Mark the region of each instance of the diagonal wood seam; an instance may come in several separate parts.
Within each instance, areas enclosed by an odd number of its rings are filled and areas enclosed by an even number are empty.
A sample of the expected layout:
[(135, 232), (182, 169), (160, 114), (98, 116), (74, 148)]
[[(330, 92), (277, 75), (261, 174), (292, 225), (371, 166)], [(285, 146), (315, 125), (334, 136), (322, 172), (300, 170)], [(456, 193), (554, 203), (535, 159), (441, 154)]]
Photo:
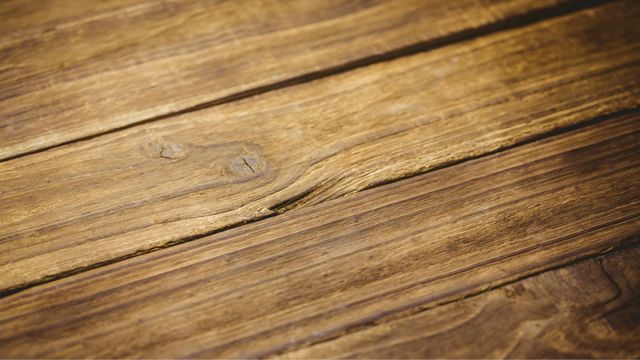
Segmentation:
[[(65, 271), (51, 276), (47, 276), (37, 280), (6, 289), (0, 292), (0, 299), (32, 288), (41, 285), (69, 277), (84, 272), (164, 249), (210, 236), (221, 232), (280, 215), (295, 207), (296, 202), (303, 201), (308, 192), (280, 203), (283, 211), (274, 211), (273, 213), (242, 221), (204, 233), (178, 239), (162, 245), (141, 250), (122, 256)], [(640, 113), (640, 107), (621, 110), (600, 116), (574, 124), (539, 134), (507, 146), (488, 152), (454, 161), (443, 163), (436, 167), (420, 172), (408, 174), (371, 185), (362, 191), (367, 190), (393, 183), (410, 178), (422, 175), (454, 166), (470, 161), (487, 157), (528, 144), (544, 140), (605, 122), (609, 120), (613, 121), (618, 117)]]
[[(425, 310), (461, 300), (477, 293), (482, 293), (492, 288), (497, 288), (502, 286), (539, 273), (545, 272), (550, 269), (566, 266), (597, 253), (602, 253), (623, 247), (640, 243), (640, 233), (636, 233), (623, 239), (620, 243), (602, 251), (598, 248), (582, 249), (565, 255), (562, 259), (571, 259), (563, 264), (563, 260), (556, 261), (549, 267), (539, 267), (533, 264), (519, 273), (504, 279), (495, 279), (467, 287), (458, 292), (435, 301), (429, 296), (424, 297), (382, 312), (372, 315), (341, 328), (338, 336), (333, 339), (372, 325), (384, 323), (399, 318), (410, 315), (416, 308)], [(382, 295), (376, 295), (375, 298), (391, 295), (417, 287), (421, 285), (469, 272), (488, 264), (499, 263), (521, 255), (531, 253), (538, 249), (573, 239), (577, 237), (612, 228), (636, 220), (640, 217), (640, 213), (633, 213), (623, 218), (604, 224), (599, 225), (572, 235), (561, 237), (553, 241), (539, 245), (532, 246), (480, 262), (452, 272), (439, 275), (409, 284), (397, 289), (390, 290)], [(317, 338), (316, 333), (309, 337), (297, 340), (280, 347), (273, 348), (263, 352), (250, 354), (245, 357), (254, 358), (262, 358), (276, 355), (300, 347), (313, 345), (319, 342), (323, 342), (325, 338)], [(199, 357), (211, 349), (207, 349), (196, 354), (192, 354), (188, 357)], [(356, 301), (356, 303), (368, 302), (371, 298), (367, 298)], [(285, 324), (277, 327), (285, 327), (292, 324)], [(221, 346), (222, 348), (227, 347), (230, 343)], [(313, 315), (308, 318), (312, 318), (319, 315)]]
[(246, 90), (179, 110), (141, 120), (130, 124), (41, 148), (28, 151), (0, 159), (0, 163), (71, 144), (90, 140), (99, 137), (142, 125), (190, 113), (228, 103), (245, 99), (289, 87), (299, 85), (348, 72), (360, 68), (426, 52), (482, 36), (527, 26), (542, 21), (562, 16), (617, 1), (618, 0), (586, 0), (566, 3), (539, 9), (496, 22), (484, 25), (477, 28), (467, 29), (438, 38), (416, 43), (386, 52), (369, 56), (335, 66), (297, 76), (269, 84)]
[[(401, 320), (427, 312), (436, 308), (448, 305), (479, 296), (520, 282), (533, 277), (565, 268), (593, 259), (600, 260), (605, 256), (617, 253), (640, 246), (640, 234), (630, 238), (629, 242), (624, 242), (616, 246), (610, 247), (598, 252), (585, 254), (574, 258), (568, 261), (554, 264), (548, 267), (529, 272), (502, 282), (490, 284), (484, 287), (477, 287), (469, 292), (446, 298), (442, 301), (427, 305), (416, 305), (408, 309), (403, 308), (402, 310), (396, 312), (388, 313), (377, 319), (372, 319), (366, 323), (357, 325), (346, 329), (339, 334), (318, 341), (295, 345), (289, 348), (276, 350), (269, 353), (254, 354), (255, 357), (266, 358), (273, 358), (286, 353), (333, 341), (341, 337), (365, 330), (370, 327)], [(606, 275), (615, 286), (619, 286), (605, 270)]]

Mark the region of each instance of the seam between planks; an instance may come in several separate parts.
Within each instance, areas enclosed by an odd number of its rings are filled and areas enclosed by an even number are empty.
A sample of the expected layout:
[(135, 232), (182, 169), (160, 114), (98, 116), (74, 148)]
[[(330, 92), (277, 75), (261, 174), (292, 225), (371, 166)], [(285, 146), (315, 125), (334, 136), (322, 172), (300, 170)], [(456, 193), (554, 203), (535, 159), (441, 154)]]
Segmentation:
[(606, 255), (622, 252), (629, 249), (640, 247), (640, 238), (638, 234), (634, 236), (630, 237), (631, 242), (610, 247), (599, 252), (588, 254), (583, 256), (579, 256), (569, 261), (556, 264), (549, 267), (530, 272), (518, 277), (513, 278), (501, 283), (479, 289), (429, 306), (423, 306), (417, 305), (411, 309), (400, 311), (396, 313), (386, 314), (381, 318), (372, 320), (364, 324), (360, 324), (351, 328), (347, 328), (341, 333), (335, 336), (317, 341), (285, 349), (281, 349), (267, 353), (262, 353), (257, 357), (264, 358), (273, 358), (286, 353), (333, 341), (347, 335), (353, 334), (366, 329), (372, 326), (376, 326), (387, 323), (400, 320), (420, 314), (433, 309), (462, 301), (482, 295), (528, 279), (536, 276), (568, 267), (593, 259), (599, 260)]
[(273, 83), (246, 90), (179, 110), (141, 120), (130, 124), (41, 148), (25, 152), (0, 159), (0, 163), (35, 154), (70, 144), (90, 140), (105, 135), (146, 124), (190, 113), (220, 105), (260, 95), (269, 92), (306, 83), (344, 73), (360, 68), (426, 52), (464, 41), (503, 31), (524, 27), (542, 21), (559, 17), (590, 8), (617, 1), (618, 0), (586, 0), (566, 3), (539, 9), (480, 27), (462, 30), (443, 37), (416, 43), (386, 52), (369, 56), (324, 69), (308, 73)]
[[(228, 226), (204, 233), (178, 239), (165, 244), (137, 251), (118, 257), (73, 269), (10, 288), (0, 292), (0, 299), (29, 289), (34, 287), (72, 276), (80, 273), (150, 253), (177, 245), (193, 241), (225, 231), (276, 216), (288, 211), (286, 209), (282, 211), (235, 223)], [(373, 184), (362, 191), (382, 186), (413, 177), (422, 175), (467, 162), (497, 154), (517, 147), (551, 138), (570, 132), (596, 125), (625, 115), (640, 114), (640, 107), (635, 107), (606, 114), (571, 125), (551, 130), (525, 139), (508, 146), (481, 154), (445, 163), (433, 168), (387, 180)], [(295, 207), (295, 202), (303, 200), (304, 196), (299, 195), (291, 199), (285, 201), (284, 208)]]
[[(389, 317), (399, 316), (417, 308), (423, 307), (429, 303), (429, 295), (425, 301), (423, 297), (406, 304), (369, 316), (361, 320), (346, 325), (337, 337), (342, 336), (361, 328), (390, 321), (394, 319)], [(406, 285), (398, 289), (394, 289), (372, 297), (360, 300), (347, 306), (377, 298), (382, 297), (413, 288), (424, 284), (471, 271), (486, 264), (499, 263), (507, 259), (531, 252), (540, 247), (531, 245), (531, 247), (474, 264), (464, 268)], [(318, 339), (316, 333), (307, 338), (262, 352), (250, 354), (248, 358), (263, 358), (276, 355), (293, 349), (297, 346), (309, 346), (325, 339)], [(555, 241), (542, 245), (542, 247), (605, 229), (614, 227), (639, 218), (640, 213), (635, 213), (622, 219), (616, 220), (609, 223), (597, 226), (573, 235), (561, 237)], [(488, 288), (501, 286), (501, 280), (495, 279), (482, 284), (469, 286), (458, 295), (444, 296), (445, 299), (449, 298), (451, 302), (463, 298), (468, 294)], [(189, 356), (196, 358), (211, 350), (223, 349), (240, 341), (249, 339), (256, 335), (251, 335), (246, 338), (241, 338), (214, 348), (205, 349)], [(591, 248), (583, 252), (582, 249), (571, 252), (564, 258), (572, 258), (570, 262), (593, 254), (596, 249)], [(545, 271), (546, 267), (536, 269), (536, 265), (531, 265), (522, 272), (509, 277), (506, 281), (526, 276), (537, 271)], [(635, 233), (622, 239), (627, 242), (607, 249), (616, 248), (626, 245), (635, 244), (640, 241), (640, 233)], [(437, 301), (430, 308), (440, 306), (443, 302)], [(306, 319), (322, 316), (324, 314), (315, 314)], [(275, 328), (291, 326), (291, 322)], [(563, 263), (560, 259), (560, 263), (554, 266), (559, 266)], [(265, 332), (273, 331), (273, 327)], [(472, 291), (467, 294), (463, 291)]]

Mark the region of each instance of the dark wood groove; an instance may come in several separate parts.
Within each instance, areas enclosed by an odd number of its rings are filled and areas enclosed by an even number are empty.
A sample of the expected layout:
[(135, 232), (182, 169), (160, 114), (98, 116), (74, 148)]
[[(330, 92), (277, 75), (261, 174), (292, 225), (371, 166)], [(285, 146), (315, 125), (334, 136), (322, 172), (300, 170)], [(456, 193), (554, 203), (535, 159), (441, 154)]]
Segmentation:
[[(467, 162), (487, 157), (525, 145), (540, 141), (601, 123), (611, 119), (615, 119), (622, 116), (640, 113), (640, 108), (631, 108), (604, 115), (585, 121), (562, 128), (555, 129), (546, 133), (537, 135), (525, 140), (506, 147), (479, 155), (448, 163), (423, 172), (415, 173), (395, 179), (374, 184), (362, 191), (371, 189), (429, 173)], [(2, 291), (0, 291), (0, 298), (12, 295), (35, 287), (47, 283), (72, 276), (83, 272), (119, 262), (164, 249), (203, 238), (245, 225), (258, 222), (281, 214), (277, 212), (270, 215), (250, 221), (238, 223), (228, 227), (205, 233), (180, 239), (165, 245), (143, 250), (124, 256), (97, 263), (92, 265), (70, 270), (63, 273)], [(282, 203), (294, 203), (299, 199), (297, 197)]]
[(71, 144), (86, 141), (117, 132), (162, 120), (196, 112), (205, 109), (224, 104), (249, 98), (285, 88), (299, 85), (351, 71), (364, 67), (426, 52), (457, 43), (498, 32), (523, 27), (545, 20), (566, 15), (575, 12), (599, 6), (606, 3), (620, 0), (585, 0), (559, 4), (548, 8), (536, 9), (531, 12), (472, 29), (467, 29), (435, 39), (417, 43), (383, 53), (369, 56), (321, 70), (316, 71), (240, 92), (202, 103), (186, 108), (134, 122), (130, 124), (52, 145), (6, 157), (0, 159), (0, 163), (39, 153)]
[[(96, 346), (92, 354), (109, 357), (133, 356), (135, 351), (148, 352), (167, 343), (161, 338), (132, 338), (134, 350), (100, 349), (106, 339), (125, 335), (134, 326), (149, 328), (166, 326), (189, 327), (203, 315), (208, 329), (222, 329), (210, 345), (197, 345), (200, 332), (195, 328), (183, 340), (198, 350), (179, 355), (184, 357), (237, 355), (251, 343), (247, 357), (277, 355), (285, 351), (366, 330), (379, 323), (464, 298), (544, 270), (639, 242), (637, 227), (640, 201), (635, 183), (638, 166), (638, 114), (634, 113), (574, 130), (486, 157), (306, 209), (289, 213), (188, 244), (116, 263), (0, 300), (1, 327), (14, 330), (0, 340), (10, 352), (23, 344), (27, 333), (50, 351), (76, 351), (81, 346)], [(359, 222), (367, 231), (354, 235), (349, 222), (329, 221), (344, 217)], [(234, 311), (228, 313), (211, 309), (242, 310), (243, 318), (234, 320)], [(415, 190), (425, 193), (443, 192), (430, 198), (416, 197)], [(547, 226), (533, 232), (523, 231), (543, 221)], [(303, 310), (318, 301), (327, 302), (325, 307)], [(316, 220), (325, 225), (312, 235), (304, 230), (317, 228)], [(495, 227), (482, 227), (485, 221), (496, 221)], [(238, 320), (248, 328), (234, 330)], [(294, 219), (301, 228), (287, 228)], [(453, 198), (452, 203), (440, 202), (438, 198)], [(57, 339), (64, 339), (64, 347), (56, 347)], [(136, 321), (137, 314), (154, 310)], [(96, 320), (103, 324), (100, 328), (91, 327)], [(309, 290), (299, 286), (300, 282), (309, 283)], [(383, 206), (391, 199), (397, 207)], [(420, 222), (419, 209), (428, 222)], [(334, 209), (354, 209), (343, 214)], [(290, 337), (295, 328), (303, 333)], [(228, 331), (224, 321), (233, 322)], [(307, 333), (309, 325), (318, 330)], [(282, 241), (291, 233), (292, 241)], [(445, 214), (456, 215), (448, 221)], [(481, 209), (472, 204), (486, 204)], [(383, 238), (369, 238), (374, 233)]]
[[(301, 347), (290, 349), (274, 349), (270, 352), (266, 352), (259, 354), (265, 357), (280, 357), (288, 352), (293, 350), (293, 357), (285, 356), (285, 358), (295, 358), (296, 350), (315, 347), (333, 343), (337, 339), (348, 337), (348, 335), (355, 334), (386, 324), (396, 322), (400, 322), (414, 318), (424, 314), (428, 314), (439, 308), (445, 308), (449, 305), (473, 301), (484, 295), (515, 286), (520, 286), (526, 280), (539, 277), (541, 275), (569, 269), (577, 265), (586, 263), (590, 261), (596, 261), (611, 284), (617, 288), (618, 294), (605, 303), (598, 305), (603, 308), (609, 303), (616, 301), (623, 292), (604, 266), (603, 259), (612, 255), (623, 254), (630, 251), (634, 251), (637, 253), (640, 248), (640, 236), (636, 236), (636, 238), (619, 246), (609, 248), (603, 251), (572, 259), (571, 261), (563, 262), (548, 268), (541, 270), (532, 272), (497, 285), (478, 290), (479, 291), (469, 293), (463, 297), (455, 298), (431, 306), (421, 307), (416, 307), (400, 313), (394, 316), (387, 316), (381, 320), (371, 322), (358, 327), (354, 327), (348, 332), (336, 337), (321, 340), (311, 344), (308, 343)], [(431, 335), (421, 335), (420, 339), (428, 337)], [(609, 309), (603, 316), (614, 311)], [(361, 349), (353, 348), (354, 353)], [(341, 353), (340, 358), (344, 358)], [(507, 357), (511, 357), (510, 353)]]

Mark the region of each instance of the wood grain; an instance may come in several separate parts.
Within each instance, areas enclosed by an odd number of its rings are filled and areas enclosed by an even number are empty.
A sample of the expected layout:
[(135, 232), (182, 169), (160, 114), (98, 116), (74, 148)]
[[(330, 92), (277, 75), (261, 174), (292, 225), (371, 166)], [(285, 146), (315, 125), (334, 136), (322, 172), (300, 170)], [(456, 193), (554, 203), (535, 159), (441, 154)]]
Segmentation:
[(638, 358), (640, 351), (640, 269), (638, 263), (640, 248), (634, 247), (535, 276), (474, 297), (431, 309), (409, 317), (370, 327), (328, 342), (279, 356), (294, 359), (310, 358), (319, 359), (334, 358), (585, 358)]
[(464, 0), (453, 2), (435, 0), (367, 1), (332, 0), (328, 1), (145, 1), (79, 2), (71, 6), (64, 0), (16, 0), (0, 2), (0, 153), (0, 160), (125, 126), (222, 99), (228, 96), (400, 49), (416, 43), (432, 41), (465, 31), (491, 25), (537, 10), (549, 8), (567, 2), (563, 0), (498, 0), (486, 1)]
[(96, 357), (113, 358), (136, 357), (157, 358), (180, 357), (261, 357), (332, 338), (402, 311), (440, 304), (614, 247), (640, 242), (640, 115), (627, 116), (402, 181), (371, 189), (353, 196), (294, 211), (282, 215), (69, 277), (0, 299), (0, 357)]
[(635, 22), (640, 13), (640, 2), (624, 1), (409, 57), (171, 119), (134, 128), (0, 164), (0, 274), (0, 289), (9, 289), (44, 280), (52, 276), (186, 240), (299, 207), (311, 205), (516, 144), (606, 114), (639, 105), (640, 29)]

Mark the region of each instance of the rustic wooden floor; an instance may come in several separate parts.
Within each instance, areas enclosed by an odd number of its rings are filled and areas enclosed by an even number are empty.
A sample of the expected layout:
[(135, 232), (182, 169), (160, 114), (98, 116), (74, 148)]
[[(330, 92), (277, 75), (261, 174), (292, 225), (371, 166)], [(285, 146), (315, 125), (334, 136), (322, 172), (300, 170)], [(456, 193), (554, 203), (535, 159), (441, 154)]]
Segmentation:
[(640, 357), (640, 2), (636, 0), (604, 1), (564, 0), (332, 0), (312, 1), (9, 0), (0, 2), (0, 358), (338, 358)]

